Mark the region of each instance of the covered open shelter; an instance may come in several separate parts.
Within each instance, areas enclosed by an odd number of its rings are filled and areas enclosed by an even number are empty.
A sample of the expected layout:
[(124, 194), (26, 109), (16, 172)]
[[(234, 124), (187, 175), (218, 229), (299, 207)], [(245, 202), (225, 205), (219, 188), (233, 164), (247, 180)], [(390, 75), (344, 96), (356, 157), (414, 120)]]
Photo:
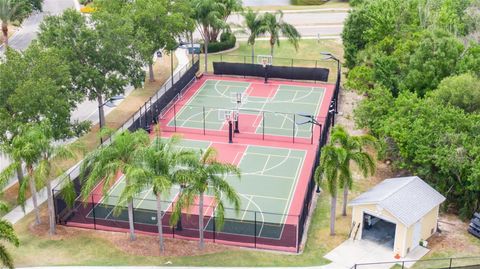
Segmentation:
[(354, 240), (368, 240), (393, 250), (393, 256), (404, 257), (437, 231), (437, 224), (440, 204), (445, 201), (445, 197), (438, 192), (417, 176), (410, 177), (391, 178), (383, 181), (373, 188), (354, 199), (349, 204), (352, 208), (352, 227), (351, 238)]

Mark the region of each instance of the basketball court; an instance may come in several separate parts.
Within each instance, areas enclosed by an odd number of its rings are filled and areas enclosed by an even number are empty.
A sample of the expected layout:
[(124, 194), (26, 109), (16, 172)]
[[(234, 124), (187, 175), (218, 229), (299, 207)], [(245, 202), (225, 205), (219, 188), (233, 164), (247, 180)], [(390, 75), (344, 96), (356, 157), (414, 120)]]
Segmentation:
[[(235, 188), (241, 201), (239, 211), (234, 210), (232, 205), (225, 201), (225, 224), (220, 233), (253, 237), (252, 230), (257, 238), (281, 240), (285, 224), (292, 224), (298, 221), (298, 216), (288, 215), (292, 204), (296, 204), (301, 197), (294, 194), (302, 177), (308, 176), (308, 165), (314, 157), (305, 147), (287, 148), (236, 143), (235, 145), (219, 141), (208, 141), (184, 139), (177, 148), (182, 149), (190, 149), (195, 150), (213, 147), (217, 150), (219, 160), (237, 165), (242, 173), (241, 179), (230, 175), (225, 179)], [(90, 210), (88, 217), (119, 222), (128, 222), (128, 212), (124, 209), (115, 215), (114, 209), (126, 184), (122, 175), (105, 196), (100, 194), (100, 187), (95, 191), (100, 199), (95, 207)], [(156, 197), (151, 189), (146, 189), (141, 194), (134, 198), (135, 218), (135, 224), (157, 225), (156, 215)], [(205, 206), (203, 210), (206, 217), (204, 230), (212, 232), (215, 228), (213, 218), (216, 208), (216, 204), (211, 192), (206, 192), (205, 197)], [(177, 200), (180, 190), (180, 186), (174, 186), (171, 191), (162, 197), (162, 214), (172, 213), (173, 203)], [(194, 206), (183, 213), (192, 215), (198, 215), (198, 206)], [(190, 229), (184, 223), (184, 229)], [(169, 225), (167, 221), (163, 225)]]
[(235, 117), (238, 127), (234, 127), (236, 136), (276, 140), (287, 141), (302, 141), (311, 142), (316, 133), (320, 131), (318, 126), (308, 123), (310, 116), (320, 123), (326, 116), (322, 114), (321, 109), (329, 106), (327, 94), (331, 93), (327, 89), (329, 85), (283, 81), (271, 81), (267, 84), (260, 80), (208, 76), (199, 80), (176, 102), (168, 107), (161, 115), (160, 119), (163, 131), (169, 131), (185, 133), (202, 133), (206, 135), (220, 135), (229, 129), (227, 117)]

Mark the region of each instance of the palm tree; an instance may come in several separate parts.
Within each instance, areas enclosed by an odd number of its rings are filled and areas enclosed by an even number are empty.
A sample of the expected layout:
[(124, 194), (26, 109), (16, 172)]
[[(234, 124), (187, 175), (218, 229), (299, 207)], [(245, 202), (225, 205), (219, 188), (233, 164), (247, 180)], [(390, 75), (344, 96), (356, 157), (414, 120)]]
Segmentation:
[(283, 13), (280, 9), (274, 13), (270, 13), (268, 12), (264, 14), (263, 18), (265, 25), (266, 31), (270, 36), (269, 40), (271, 48), (271, 56), (273, 57), (274, 48), (275, 44), (280, 47), (280, 39), (281, 35), (286, 37), (290, 43), (294, 45), (295, 49), (298, 49), (299, 43), (301, 36), (300, 34), (294, 26), (283, 21)]
[[(43, 183), (47, 189), (47, 203), (49, 215), (49, 234), (51, 235), (55, 234), (55, 214), (54, 201), (52, 193), (51, 178), (53, 176), (63, 172), (60, 166), (58, 166), (59, 161), (71, 159), (75, 158), (76, 156), (74, 149), (81, 149), (80, 145), (76, 143), (71, 144), (70, 147), (55, 145), (52, 136), (52, 129), (51, 124), (45, 123), (39, 126), (47, 137), (48, 141), (44, 141), (43, 146), (41, 149), (41, 158), (35, 170), (34, 174), (36, 182)], [(64, 178), (64, 180), (70, 180), (65, 178)]]
[(45, 144), (49, 142), (49, 139), (40, 126), (28, 124), (23, 126), (19, 134), (13, 138), (11, 152), (13, 161), (9, 166), (0, 173), (0, 178), (4, 179), (9, 178), (14, 175), (15, 172), (24, 162), (27, 170), (27, 177), (20, 186), (18, 194), (18, 201), (21, 205), (25, 205), (26, 195), (26, 189), (29, 185), (35, 214), (35, 223), (40, 224), (41, 222), (37, 199), (37, 184), (34, 170), (34, 166), (39, 162), (42, 156), (42, 151)]
[(139, 152), (137, 165), (128, 170), (126, 176), (130, 179), (131, 183), (124, 190), (119, 200), (124, 200), (128, 197), (134, 196), (148, 188), (153, 188), (153, 192), (156, 196), (157, 216), (157, 225), (159, 236), (159, 243), (160, 251), (163, 252), (164, 250), (162, 222), (163, 218), (162, 211), (162, 196), (169, 192), (174, 181), (174, 174), (179, 169), (179, 165), (182, 165), (184, 159), (196, 156), (195, 152), (183, 150), (176, 150), (175, 147), (180, 141), (180, 136), (173, 136), (166, 141), (162, 140), (159, 133), (159, 129), (157, 127), (157, 136), (151, 147), (146, 148)]
[(192, 16), (195, 21), (196, 27), (198, 31), (201, 35), (204, 42), (205, 64), (205, 72), (209, 71), (208, 70), (208, 46), (210, 41), (216, 40), (215, 32), (214, 34), (211, 29), (224, 29), (228, 26), (223, 18), (224, 9), (221, 4), (216, 0), (192, 0), (193, 16)]
[[(366, 147), (370, 146), (377, 149), (377, 139), (370, 135), (350, 136), (343, 127), (337, 126), (333, 131), (331, 137), (331, 142), (346, 150), (346, 154), (344, 162), (342, 164), (345, 168), (345, 170), (349, 170), (352, 162), (358, 167), (364, 177), (375, 174), (376, 165), (372, 156), (367, 152), (365, 152)], [(348, 198), (348, 191), (352, 188), (353, 180), (351, 173), (346, 173), (345, 177), (341, 177), (340, 187), (341, 185), (343, 188), (343, 203), (342, 216), (347, 216), (346, 210)]]
[(216, 158), (217, 152), (212, 146), (205, 151), (200, 150), (200, 155), (186, 160), (187, 165), (184, 169), (177, 171), (175, 176), (177, 182), (183, 182), (185, 185), (180, 193), (171, 218), (171, 225), (175, 225), (181, 217), (182, 209), (188, 209), (192, 205), (197, 197), (199, 198), (198, 211), (200, 240), (199, 245), (202, 250), (204, 247), (204, 236), (203, 232), (204, 228), (203, 216), (204, 208), (204, 194), (208, 191), (214, 198), (216, 206), (216, 223), (218, 227), (222, 227), (224, 219), (224, 203), (223, 199), (225, 199), (234, 206), (235, 209), (238, 213), (240, 206), (240, 200), (238, 195), (225, 178), (227, 175), (232, 174), (239, 178), (241, 176), (240, 171), (237, 167), (231, 164), (226, 164), (218, 162)]
[(339, 186), (344, 188), (343, 210), (342, 215), (346, 216), (346, 208), (348, 197), (348, 190), (352, 188), (353, 181), (351, 169), (351, 160), (357, 165), (365, 177), (369, 174), (373, 174), (375, 170), (375, 163), (372, 157), (366, 152), (364, 152), (364, 147), (368, 145), (376, 146), (376, 139), (369, 135), (355, 136), (348, 135), (344, 128), (340, 126), (336, 126), (332, 131), (331, 139), (328, 145), (322, 148), (320, 163), (315, 172), (315, 181), (320, 185), (322, 178), (326, 179), (327, 188), (331, 198), (330, 229), (330, 234), (335, 236), (335, 220), (336, 210), (337, 190)]
[(18, 12), (19, 3), (15, 4), (10, 0), (0, 0), (0, 12), (1, 28), (3, 36), (4, 43), (6, 49), (8, 46), (8, 26), (9, 22), (15, 20), (18, 14), (17, 10)]
[[(0, 154), (2, 154), (2, 153), (10, 159), (14, 158), (13, 154), (13, 150), (12, 141), (8, 141), (8, 142), (0, 144)], [(18, 184), (21, 185), (24, 178), (22, 165), (18, 165), (20, 166), (14, 167), (16, 171), (17, 176)], [(9, 176), (8, 178), (2, 178), (1, 177), (0, 182), (7, 183), (9, 179), (10, 179), (10, 173), (4, 174), (8, 176)], [(15, 161), (21, 163), (21, 161), (17, 160)]]
[(266, 29), (264, 22), (263, 17), (259, 16), (259, 12), (254, 12), (253, 10), (249, 8), (243, 15), (245, 22), (244, 28), (248, 29), (248, 38), (247, 43), (251, 46), (252, 60), (252, 64), (254, 64), (255, 50), (255, 46), (256, 38), (260, 35), (265, 33)]
[[(102, 191), (103, 195), (107, 195), (110, 187), (117, 179), (117, 173), (120, 172), (126, 175), (125, 180), (127, 187), (131, 184), (127, 171), (134, 166), (135, 159), (139, 152), (149, 145), (150, 141), (149, 135), (142, 129), (132, 132), (127, 130), (115, 135), (109, 145), (101, 147), (87, 155), (84, 160), (81, 167), (80, 177), (83, 181), (81, 194), (84, 199), (87, 199), (99, 181), (103, 180), (103, 184)], [(134, 222), (133, 217), (133, 196), (130, 196), (125, 198), (128, 205), (128, 214), (130, 233), (130, 240), (135, 240)]]
[[(19, 240), (11, 223), (3, 219), (0, 219), (0, 239), (14, 245), (15, 247), (19, 247)], [(0, 259), (3, 265), (8, 268), (13, 269), (14, 265), (13, 260), (11, 256), (7, 251), (6, 247), (4, 245), (0, 245)], [(4, 212), (8, 212), (8, 208), (4, 202), (0, 202), (0, 211)]]

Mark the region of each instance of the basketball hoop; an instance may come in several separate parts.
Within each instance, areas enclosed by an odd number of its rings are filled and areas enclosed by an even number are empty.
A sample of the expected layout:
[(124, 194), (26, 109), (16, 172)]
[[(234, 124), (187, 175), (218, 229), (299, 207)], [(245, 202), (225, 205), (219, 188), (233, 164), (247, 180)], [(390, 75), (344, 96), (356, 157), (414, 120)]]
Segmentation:
[(237, 106), (237, 107), (243, 104), (246, 104), (248, 100), (247, 99), (247, 95), (241, 92), (233, 92), (235, 93), (231, 93), (230, 100), (232, 104), (236, 104)]
[(267, 67), (268, 61), (267, 59), (262, 59), (262, 64), (263, 68), (266, 68)]
[(269, 65), (272, 65), (273, 59), (274, 58), (270, 55), (258, 55), (257, 58), (257, 62), (265, 68)]
[(269, 83), (268, 82), (268, 66), (271, 65), (272, 65), (273, 57), (270, 55), (258, 55), (258, 56), (257, 60), (260, 65), (262, 65), (262, 66), (264, 70), (265, 84)]
[(234, 113), (233, 110), (223, 109), (219, 109), (218, 112), (218, 117), (220, 121), (222, 121), (231, 122), (232, 121), (234, 117)]

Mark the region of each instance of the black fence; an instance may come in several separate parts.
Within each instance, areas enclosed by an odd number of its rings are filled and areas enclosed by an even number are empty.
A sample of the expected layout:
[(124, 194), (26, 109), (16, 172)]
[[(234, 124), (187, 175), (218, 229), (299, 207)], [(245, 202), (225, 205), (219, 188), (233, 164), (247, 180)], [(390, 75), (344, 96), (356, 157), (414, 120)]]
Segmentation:
[[(202, 209), (204, 213), (203, 224), (204, 238), (208, 241), (254, 248), (296, 252), (299, 246), (298, 230), (299, 216), (247, 210), (236, 211), (230, 208), (225, 208), (225, 215), (223, 227), (219, 227), (214, 213), (216, 205), (205, 205)], [(86, 199), (76, 199), (73, 209), (67, 209), (69, 213), (61, 218), (62, 223), (67, 223), (71, 226), (98, 230), (115, 231), (127, 231), (129, 227), (127, 206), (118, 208), (114, 211), (115, 204), (119, 197), (113, 196), (106, 197), (101, 194), (92, 194)], [(190, 239), (198, 239), (200, 230), (199, 214), (199, 208), (197, 204), (193, 205), (181, 215), (181, 221), (171, 224), (172, 209), (175, 205), (175, 201), (161, 201), (162, 206), (162, 231), (166, 237)], [(132, 200), (136, 206), (133, 210), (134, 231), (150, 234), (158, 234), (156, 205), (158, 201), (140, 198)], [(59, 199), (57, 194), (56, 201), (59, 208)]]
[[(314, 137), (319, 134), (317, 125), (308, 124), (298, 125), (299, 122), (305, 121), (305, 117), (299, 114), (273, 111), (237, 108), (239, 114), (237, 123), (238, 127), (238, 133), (233, 134), (234, 139), (239, 138), (246, 138), (286, 142), (310, 144), (314, 144)], [(163, 131), (168, 132), (193, 133), (209, 136), (226, 136), (226, 132), (220, 128), (226, 121), (218, 116), (223, 111), (228, 110), (228, 108), (201, 106), (190, 105), (177, 102), (170, 109), (160, 116), (160, 120)], [(323, 122), (325, 118), (317, 117), (316, 121)], [(291, 124), (283, 124), (283, 122), (288, 122)], [(186, 116), (181, 113), (185, 112)]]
[(355, 264), (351, 269), (377, 268), (383, 265), (384, 267), (387, 266), (400, 269), (409, 268), (436, 269), (480, 269), (480, 257), (460, 257), (456, 258), (441, 258), (435, 259), (415, 260), (395, 261), (387, 262), (369, 263)]
[(276, 78), (292, 80), (324, 81), (324, 82), (328, 81), (329, 69), (323, 68), (296, 67), (282, 66), (268, 65), (264, 67), (258, 64), (252, 64), (221, 62), (213, 62), (214, 75), (232, 75), (248, 77), (255, 77)]
[[(140, 128), (149, 129), (152, 123), (155, 123), (161, 113), (166, 107), (177, 99), (188, 87), (194, 80), (195, 76), (199, 69), (199, 60), (198, 55), (193, 61), (188, 64), (167, 81), (164, 84), (149, 100), (120, 127), (118, 131), (129, 130), (134, 131)], [(55, 201), (56, 221), (60, 224), (65, 224), (65, 215), (73, 214), (76, 212), (69, 209), (61, 194), (63, 186), (62, 186), (61, 182), (51, 190), (55, 196)], [(73, 181), (78, 195), (80, 192), (81, 187), (79, 179), (81, 162), (80, 162), (66, 172), (65, 177), (68, 180)], [(99, 147), (107, 145), (111, 142), (111, 138), (107, 138)]]
[[(340, 80), (338, 75), (334, 94), (330, 102), (330, 110), (321, 127), (315, 162), (312, 165), (311, 178), (307, 186), (302, 209), (300, 215), (282, 215), (264, 212), (243, 211), (244, 214), (250, 215), (247, 221), (238, 222), (238, 218), (227, 218), (222, 230), (215, 226), (215, 216), (207, 216), (204, 223), (205, 238), (214, 242), (218, 242), (249, 247), (295, 252), (299, 252), (306, 225), (315, 188), (314, 171), (320, 159), (321, 148), (327, 143), (330, 127), (334, 125), (334, 119), (337, 107), (336, 105), (340, 88)], [(114, 231), (128, 229), (128, 224), (125, 220), (125, 209), (120, 210), (120, 214), (113, 214), (111, 205), (93, 192), (87, 200), (77, 198), (73, 207), (69, 208), (62, 196), (62, 187), (59, 183), (52, 191), (54, 196), (56, 217), (57, 223), (87, 228)], [(199, 69), (199, 58), (196, 59), (163, 85), (153, 97), (149, 100), (130, 118), (123, 124), (119, 131), (126, 130), (134, 131), (140, 128), (149, 129), (152, 123), (156, 123), (162, 113), (174, 106), (181, 97), (183, 93), (195, 79), (195, 76)], [(198, 216), (194, 214), (182, 214), (182, 228), (171, 226), (169, 222), (170, 214), (166, 209), (162, 222), (163, 232), (173, 237), (192, 238), (199, 238)], [(147, 233), (157, 234), (158, 230), (156, 226), (155, 211), (151, 209), (136, 208), (134, 214), (135, 230)], [(73, 181), (78, 198), (82, 187), (79, 178), (81, 162), (66, 172), (66, 179)], [(103, 142), (102, 146), (107, 145), (111, 142), (110, 138)], [(282, 221), (270, 221), (267, 219), (277, 219), (281, 217)], [(235, 213), (231, 212), (226, 214), (231, 216)]]

